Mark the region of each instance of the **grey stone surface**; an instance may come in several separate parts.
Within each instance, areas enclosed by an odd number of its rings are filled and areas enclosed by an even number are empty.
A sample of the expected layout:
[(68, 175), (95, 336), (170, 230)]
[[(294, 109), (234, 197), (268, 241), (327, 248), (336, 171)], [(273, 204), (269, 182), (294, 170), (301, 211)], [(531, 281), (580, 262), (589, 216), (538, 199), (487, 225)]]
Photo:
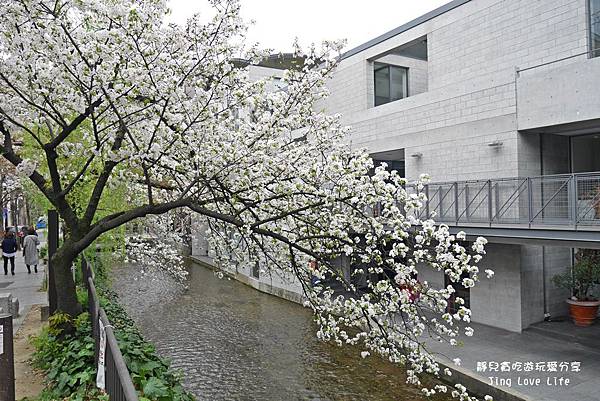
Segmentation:
[[(597, 391), (600, 386), (600, 351), (594, 343), (574, 342), (569, 339), (555, 335), (551, 332), (543, 334), (536, 330), (530, 329), (519, 334), (478, 324), (472, 324), (475, 330), (474, 337), (464, 338), (464, 346), (450, 351), (447, 346), (431, 342), (430, 347), (433, 351), (442, 353), (450, 358), (460, 357), (462, 361), (461, 368), (474, 378), (484, 383), (490, 383), (490, 377), (511, 378), (511, 386), (506, 388), (528, 396), (531, 400), (548, 401), (598, 401)], [(516, 362), (581, 362), (580, 372), (501, 372), (477, 372), (477, 362), (489, 362), (491, 361), (500, 363), (506, 361), (511, 363)], [(547, 384), (548, 376), (552, 382), (554, 376), (571, 380), (569, 385), (558, 386)], [(522, 383), (524, 378), (541, 378), (540, 385), (527, 386)], [(576, 326), (570, 325), (566, 330), (577, 331)], [(600, 335), (600, 325), (592, 329)], [(505, 398), (495, 398), (496, 401), (500, 401)], [(446, 363), (452, 363), (447, 358)], [(520, 376), (521, 383), (517, 382)]]
[(40, 309), (40, 317), (42, 321), (47, 321), (49, 317), (49, 306), (47, 305), (42, 305)]
[(5, 311), (13, 316), (15, 320), (19, 315), (19, 302), (18, 298), (13, 297), (11, 293), (0, 293), (0, 310), (4, 312)]
[[(328, 112), (341, 114), (345, 123), (352, 127), (350, 139), (355, 147), (365, 146), (374, 153), (405, 148), (407, 154), (418, 152), (424, 154), (421, 160), (406, 158), (406, 175), (412, 179), (425, 171), (436, 181), (522, 175), (521, 171), (530, 170), (526, 175), (540, 174), (539, 150), (523, 151), (517, 118), (522, 121), (521, 108), (535, 109), (537, 121), (532, 126), (543, 127), (570, 120), (548, 114), (541, 103), (548, 100), (558, 113), (569, 112), (579, 119), (599, 118), (594, 81), (595, 66), (600, 60), (590, 60), (584, 55), (563, 61), (559, 60), (585, 52), (587, 38), (585, 0), (550, 0), (542, 2), (502, 2), (495, 0), (473, 0), (425, 23), (403, 32), (342, 60), (328, 86), (332, 94), (322, 105)], [(427, 86), (404, 99), (373, 108), (372, 64), (400, 46), (427, 34)], [(557, 94), (554, 79), (567, 86), (568, 98)], [(486, 144), (494, 140), (503, 142), (502, 149), (492, 150)], [(412, 78), (421, 79), (414, 66), (409, 66), (409, 85)], [(589, 95), (583, 98), (576, 96), (580, 87)], [(516, 69), (536, 67), (517, 76)], [(538, 66), (557, 60), (545, 68)], [(570, 72), (561, 76), (564, 69)]]
[(577, 122), (598, 118), (600, 106), (600, 92), (594, 84), (600, 74), (600, 58), (594, 58), (531, 74), (523, 73), (517, 82), (518, 126), (521, 130), (553, 125)]
[(11, 301), (11, 313), (13, 316), (14, 317), (18, 317), (19, 315), (19, 302), (18, 298), (13, 298)]
[[(286, 288), (284, 284), (267, 276), (260, 279), (256, 279), (252, 277), (246, 272), (224, 272), (230, 277), (259, 291), (293, 302), (300, 304), (303, 304), (305, 299), (302, 293), (298, 290)], [(205, 256), (190, 256), (190, 258), (193, 262), (210, 269), (216, 269), (212, 258)]]
[(0, 293), (0, 308), (8, 313), (12, 313), (12, 294), (8, 292), (3, 292), (5, 293)]
[(520, 310), (522, 302), (521, 271), (521, 261), (519, 255), (519, 246), (498, 244), (489, 244), (486, 248), (486, 255), (482, 261), (480, 268), (485, 269), (490, 268), (495, 272), (494, 279), (486, 279), (483, 273), (480, 281), (471, 291), (471, 308), (474, 321), (497, 327), (501, 327), (508, 330), (519, 332), (522, 328), (522, 324)]

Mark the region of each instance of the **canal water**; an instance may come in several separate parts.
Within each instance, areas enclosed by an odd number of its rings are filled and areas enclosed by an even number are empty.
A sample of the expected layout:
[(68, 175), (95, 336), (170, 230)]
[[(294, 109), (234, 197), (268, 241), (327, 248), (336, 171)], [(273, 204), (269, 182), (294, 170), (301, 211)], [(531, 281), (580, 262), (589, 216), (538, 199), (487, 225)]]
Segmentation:
[(415, 401), (425, 399), (416, 388), (404, 384), (405, 376), (400, 368), (377, 358), (361, 358), (359, 349), (351, 347), (339, 347), (316, 340), (316, 328), (309, 310), (301, 306), (257, 291), (234, 280), (220, 279), (210, 270), (195, 266), (190, 269), (188, 289), (183, 289), (166, 276), (150, 278), (141, 274), (138, 268), (128, 267), (116, 269), (113, 286), (127, 309), (139, 325), (146, 338), (155, 344), (160, 354), (172, 361), (172, 366), (184, 372), (184, 386), (200, 400), (315, 401)]

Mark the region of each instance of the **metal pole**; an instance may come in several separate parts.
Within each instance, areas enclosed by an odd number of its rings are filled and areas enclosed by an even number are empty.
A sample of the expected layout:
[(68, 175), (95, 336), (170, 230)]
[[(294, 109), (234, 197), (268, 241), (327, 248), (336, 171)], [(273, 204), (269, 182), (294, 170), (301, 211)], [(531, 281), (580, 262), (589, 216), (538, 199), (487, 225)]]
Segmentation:
[(488, 220), (491, 227), (492, 224), (493, 217), (492, 206), (492, 185), (491, 180), (488, 180), (487, 184), (488, 194)]
[(430, 204), (429, 189), (429, 185), (425, 185), (425, 194), (427, 199), (426, 204), (426, 218), (429, 219), (430, 217)]
[(529, 227), (531, 227), (532, 220), (533, 214), (533, 197), (532, 190), (531, 179), (529, 176), (527, 179), (528, 203), (528, 219)]
[(4, 315), (0, 315), (0, 396), (0, 400), (5, 401), (15, 401), (15, 383), (14, 360), (13, 337), (13, 332), (12, 315), (2, 314)]
[(47, 240), (48, 248), (48, 290), (49, 312), (51, 316), (57, 309), (57, 301), (56, 286), (54, 276), (54, 270), (52, 266), (52, 258), (58, 249), (59, 229), (59, 222), (57, 210), (48, 210), (48, 236)]
[(573, 224), (574, 229), (577, 229), (578, 217), (578, 196), (577, 177), (574, 173), (571, 178), (571, 186), (570, 190), (571, 194), (568, 197), (571, 203), (571, 216)]
[[(464, 189), (465, 197), (465, 212), (464, 214), (468, 222), (470, 219), (470, 214), (469, 207), (471, 202), (470, 201), (469, 187), (467, 183), (465, 183), (465, 191)], [(458, 222), (458, 218), (457, 216), (457, 220)]]
[(459, 199), (458, 190), (458, 182), (455, 182), (454, 185), (455, 206), (454, 208), (455, 210), (455, 217), (456, 223), (458, 226), (459, 212), (459, 207), (458, 203)]
[[(497, 184), (494, 184), (494, 195), (495, 213), (492, 218), (492, 220), (499, 220), (500, 218), (499, 214), (500, 210), (500, 198), (499, 183), (495, 183)], [(520, 215), (517, 215), (517, 217), (520, 221)]]

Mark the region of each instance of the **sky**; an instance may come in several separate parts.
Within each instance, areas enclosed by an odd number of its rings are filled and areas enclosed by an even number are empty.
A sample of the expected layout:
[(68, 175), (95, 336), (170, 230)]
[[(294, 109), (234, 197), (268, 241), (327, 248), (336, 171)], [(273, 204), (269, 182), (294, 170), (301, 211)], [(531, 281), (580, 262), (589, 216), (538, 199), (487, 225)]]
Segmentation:
[[(241, 0), (243, 17), (248, 21), (254, 20), (254, 25), (250, 27), (248, 38), (250, 43), (259, 42), (262, 48), (269, 48), (277, 52), (290, 52), (296, 36), (303, 47), (313, 43), (319, 44), (324, 40), (347, 39), (346, 51), (424, 14), (450, 1), (448, 0), (379, 0), (375, 1), (337, 0)], [(170, 0), (170, 6), (172, 10), (171, 21), (182, 24), (191, 13), (200, 12), (206, 14), (209, 7), (206, 0)]]

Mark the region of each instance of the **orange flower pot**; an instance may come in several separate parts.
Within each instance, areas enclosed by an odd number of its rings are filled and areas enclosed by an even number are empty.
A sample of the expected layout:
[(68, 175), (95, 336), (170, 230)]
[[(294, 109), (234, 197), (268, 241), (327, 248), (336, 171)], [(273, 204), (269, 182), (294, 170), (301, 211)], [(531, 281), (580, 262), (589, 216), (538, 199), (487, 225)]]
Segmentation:
[(567, 299), (566, 301), (569, 305), (570, 315), (574, 322), (576, 326), (586, 327), (591, 325), (595, 320), (597, 316), (600, 305), (600, 301), (578, 301)]

